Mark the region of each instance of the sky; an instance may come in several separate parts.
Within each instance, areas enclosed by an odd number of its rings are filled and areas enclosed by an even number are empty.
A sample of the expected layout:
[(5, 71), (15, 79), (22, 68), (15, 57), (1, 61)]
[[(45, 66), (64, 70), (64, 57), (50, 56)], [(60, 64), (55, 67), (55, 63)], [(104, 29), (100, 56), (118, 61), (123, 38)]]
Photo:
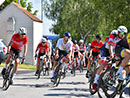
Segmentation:
[[(52, 27), (53, 22), (54, 21), (52, 21), (48, 19), (47, 20), (47, 16), (46, 18), (44, 14), (43, 17), (43, 33), (49, 35), (53, 34), (48, 30)], [(32, 2), (33, 8), (33, 12), (35, 10), (39, 10), (38, 14), (37, 12), (37, 16), (40, 20), (41, 18), (41, 3), (40, 5), (41, 1), (42, 0), (28, 0), (28, 2)]]
[(0, 0), (0, 6), (2, 3), (6, 0)]

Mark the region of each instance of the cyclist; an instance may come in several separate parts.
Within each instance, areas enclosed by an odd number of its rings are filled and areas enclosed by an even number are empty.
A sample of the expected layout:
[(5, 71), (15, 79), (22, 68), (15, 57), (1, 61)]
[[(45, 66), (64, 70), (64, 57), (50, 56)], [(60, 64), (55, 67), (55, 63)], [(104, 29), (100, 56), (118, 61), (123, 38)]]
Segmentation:
[[(98, 58), (98, 63), (99, 65), (97, 66), (100, 66), (100, 59), (99, 61), (100, 57), (100, 49), (103, 45), (103, 41), (102, 43), (101, 38), (102, 38), (101, 35), (97, 34), (96, 36), (96, 40), (92, 41), (91, 44), (90, 49), (91, 47), (90, 52), (92, 49), (92, 53), (89, 55), (92, 55), (93, 58), (96, 57)], [(89, 65), (91, 65), (90, 58), (88, 58), (88, 60), (87, 71), (86, 76), (88, 79), (89, 75), (88, 76), (89, 72), (91, 66)]]
[[(7, 54), (7, 58), (5, 64), (5, 65), (2, 71), (2, 75), (4, 75), (7, 68), (8, 63), (9, 65), (10, 60), (12, 57), (11, 53), (12, 54), (15, 54), (16, 58), (15, 63), (15, 69), (13, 79), (16, 74), (18, 67), (20, 53), (22, 50), (23, 45), (24, 47), (23, 60), (24, 60), (27, 53), (28, 45), (28, 37), (26, 36), (27, 30), (26, 28), (22, 27), (20, 27), (18, 33), (15, 33), (12, 37), (10, 42), (9, 43), (8, 48), (7, 52), (8, 50)], [(12, 80), (10, 84), (14, 83), (13, 82)]]
[[(42, 38), (40, 43), (38, 45), (35, 52), (35, 57), (37, 57), (37, 61), (36, 70), (35, 76), (39, 75), (38, 74), (38, 70), (39, 71), (38, 69), (40, 64), (40, 57), (44, 55), (48, 55), (47, 54), (49, 47), (47, 43), (47, 42), (46, 38)], [(45, 63), (45, 59), (44, 58), (43, 63)], [(38, 58), (37, 55), (37, 51), (38, 53)]]
[(81, 40), (83, 39), (79, 40), (79, 47), (80, 57), (80, 61), (82, 57), (83, 59), (84, 65), (82, 66), (85, 66), (85, 61), (86, 49), (86, 45), (85, 45), (83, 40)]
[[(118, 75), (118, 79), (120, 80), (124, 80), (124, 77), (122, 75), (122, 71), (129, 61), (130, 59), (130, 33), (127, 34), (127, 30), (124, 26), (120, 26), (118, 29), (118, 32), (119, 30), (122, 34), (126, 35), (123, 39), (118, 42), (115, 49), (115, 52), (117, 56), (121, 56), (123, 59), (117, 72), (116, 75)], [(130, 74), (130, 69), (125, 69), (128, 75), (129, 72)]]
[[(77, 43), (77, 40), (73, 40), (73, 50), (72, 54), (74, 54), (71, 56), (75, 56), (71, 58), (73, 59), (76, 58), (76, 66), (80, 65), (79, 64), (79, 58), (78, 60), (79, 56), (79, 47)], [(71, 72), (72, 74), (72, 71)]]
[(101, 60), (101, 64), (99, 68), (100, 69), (97, 69), (96, 75), (94, 80), (93, 87), (94, 90), (97, 90), (97, 83), (101, 73), (102, 73), (102, 71), (104, 68), (106, 64), (106, 57), (110, 56), (110, 58), (113, 58), (114, 56), (114, 50), (117, 42), (121, 40), (124, 36), (124, 33), (121, 32), (127, 32), (127, 28), (124, 26), (120, 26), (116, 29), (118, 30), (113, 30), (110, 35), (108, 40), (107, 40), (103, 46), (100, 50)]
[[(65, 62), (66, 62), (66, 63), (71, 61), (72, 52), (72, 48), (73, 42), (71, 40), (71, 36), (69, 32), (65, 32), (63, 36), (63, 38), (59, 39), (56, 46), (55, 53), (55, 58), (54, 65), (52, 69), (52, 76), (51, 81), (53, 82), (54, 81), (55, 71), (57, 66), (56, 66), (59, 60), (59, 57), (63, 56), (62, 55), (67, 57), (65, 58), (67, 58)], [(63, 63), (63, 68), (65, 65), (65, 63)]]
[(44, 38), (46, 38), (48, 46), (49, 46), (48, 54), (48, 58), (47, 59), (49, 60), (47, 68), (48, 71), (49, 66), (51, 69), (51, 60), (52, 48), (52, 44), (50, 40), (49, 41), (47, 36), (44, 36)]

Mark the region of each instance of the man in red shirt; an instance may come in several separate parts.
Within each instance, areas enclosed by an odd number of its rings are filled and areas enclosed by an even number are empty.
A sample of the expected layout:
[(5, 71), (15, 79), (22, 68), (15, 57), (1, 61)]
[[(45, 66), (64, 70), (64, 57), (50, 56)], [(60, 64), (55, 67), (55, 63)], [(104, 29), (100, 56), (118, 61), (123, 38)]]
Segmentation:
[[(22, 27), (20, 27), (18, 33), (15, 33), (12, 37), (10, 42), (9, 43), (8, 48), (7, 52), (8, 50), (7, 54), (7, 58), (6, 61), (5, 66), (2, 71), (2, 75), (4, 75), (7, 68), (8, 63), (9, 64), (11, 57), (12, 59), (12, 54), (15, 54), (16, 57), (15, 62), (15, 69), (13, 79), (16, 74), (18, 67), (20, 53), (22, 50), (23, 45), (24, 47), (24, 51), (23, 58), (24, 60), (27, 53), (28, 43), (28, 37), (26, 35), (27, 31), (26, 28)], [(12, 80), (10, 84), (14, 83), (13, 82)]]
[[(96, 40), (95, 40), (91, 42), (91, 47), (90, 45), (91, 49), (89, 49), (93, 51), (90, 53), (93, 57), (94, 59), (94, 57), (98, 57), (98, 59), (100, 58), (100, 49), (103, 45), (103, 42), (101, 40), (101, 35), (97, 34), (96, 36)], [(88, 61), (87, 70), (86, 77), (88, 78), (89, 77), (88, 74), (91, 66), (89, 65), (91, 65), (90, 58), (89, 56)], [(98, 64), (100, 64), (100, 61), (98, 60)]]
[[(49, 53), (49, 46), (48, 46), (46, 38), (42, 38), (41, 42), (39, 43), (36, 49), (35, 53), (35, 57), (37, 57), (37, 61), (36, 70), (35, 76), (37, 76), (39, 70), (38, 70), (40, 63), (40, 57), (44, 55), (48, 55), (46, 54)], [(45, 63), (45, 60), (43, 60), (44, 62), (42, 63)], [(37, 55), (37, 51), (38, 53), (38, 58)]]

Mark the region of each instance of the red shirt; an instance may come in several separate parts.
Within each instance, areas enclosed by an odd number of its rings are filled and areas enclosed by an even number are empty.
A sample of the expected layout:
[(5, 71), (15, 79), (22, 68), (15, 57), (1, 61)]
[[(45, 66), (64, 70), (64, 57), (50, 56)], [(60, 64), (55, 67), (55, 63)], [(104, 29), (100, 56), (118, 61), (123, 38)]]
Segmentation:
[(43, 43), (39, 43), (37, 47), (37, 50), (39, 50), (39, 53), (46, 53), (48, 51), (49, 47), (47, 43), (46, 42), (44, 46), (41, 44)]
[(12, 43), (13, 42), (11, 46), (12, 47), (18, 50), (22, 50), (23, 45), (28, 44), (28, 39), (26, 35), (25, 34), (23, 38), (19, 38), (21, 37), (17, 34), (14, 34), (11, 39)]
[(80, 45), (79, 43), (79, 51), (85, 51), (86, 49), (86, 45), (82, 44), (84, 45)]
[(99, 47), (99, 48), (95, 48), (92, 49), (93, 52), (99, 52), (100, 50), (101, 49), (98, 49), (102, 47), (103, 46), (103, 42), (101, 40), (98, 44), (96, 40), (95, 40), (91, 42), (91, 47), (95, 47), (95, 46)]

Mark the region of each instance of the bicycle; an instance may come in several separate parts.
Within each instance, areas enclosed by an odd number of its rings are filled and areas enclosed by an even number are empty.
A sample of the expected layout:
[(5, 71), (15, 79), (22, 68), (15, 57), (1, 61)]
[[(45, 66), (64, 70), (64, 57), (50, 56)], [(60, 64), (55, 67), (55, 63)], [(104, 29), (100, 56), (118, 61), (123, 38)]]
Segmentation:
[(90, 82), (89, 85), (89, 90), (92, 95), (96, 93), (95, 89), (94, 91), (92, 87), (96, 73), (97, 67), (96, 69), (97, 63), (97, 58), (95, 56), (94, 59), (92, 63), (91, 62), (91, 66), (89, 72), (90, 70), (89, 75), (88, 81)]
[[(12, 56), (11, 62), (10, 63), (6, 71), (5, 70), (5, 75), (3, 75), (3, 83), (2, 88), (4, 91), (8, 89), (11, 84), (12, 79), (15, 69), (15, 65), (14, 67), (15, 60), (17, 57), (13, 54), (11, 54)], [(19, 57), (19, 59), (22, 59), (21, 64), (24, 62), (23, 58), (25, 57)]]
[(53, 84), (53, 86), (58, 86), (60, 82), (61, 76), (65, 77), (64, 76), (64, 74), (66, 73), (62, 72), (62, 63), (63, 65), (62, 59), (65, 58), (63, 55), (59, 58), (59, 63), (58, 63), (56, 68), (55, 73)]
[[(45, 55), (43, 56), (41, 56), (40, 59), (40, 64), (38, 68), (38, 75), (37, 79), (39, 79), (41, 75), (42, 70), (43, 72), (43, 76), (45, 76), (47, 72), (47, 75), (49, 75), (49, 70), (46, 65), (47, 65), (48, 61), (47, 60), (47, 56)], [(45, 63), (43, 63), (43, 60), (45, 60)]]
[[(110, 97), (113, 98), (118, 94), (120, 97), (121, 98), (122, 98), (122, 95), (127, 85), (129, 84), (130, 80), (130, 76), (126, 76), (128, 77), (123, 80), (118, 80), (117, 75), (116, 74), (117, 70), (113, 68), (114, 69), (111, 69), (110, 72), (112, 72), (112, 70), (113, 70), (112, 76), (111, 74), (108, 74), (111, 79), (109, 79), (107, 83), (109, 83), (109, 85), (107, 84), (108, 89), (103, 89), (104, 92), (107, 97), (110, 98)], [(130, 66), (130, 65), (125, 66), (127, 67)], [(110, 90), (111, 90), (111, 92), (107, 91)], [(125, 80), (125, 84), (124, 82)]]
[[(107, 65), (106, 63), (107, 70), (106, 68), (100, 76), (98, 84), (98, 95), (100, 98), (104, 98), (102, 97), (103, 93), (101, 92), (104, 92), (105, 96), (109, 98), (113, 98), (112, 97), (113, 92), (112, 92), (115, 88), (117, 83), (115, 82), (117, 81), (115, 81), (117, 77), (115, 77), (116, 73), (118, 69), (117, 70), (117, 66), (119, 66), (120, 63), (121, 63), (120, 59), (113, 58), (112, 61), (110, 61)], [(113, 64), (117, 61), (119, 61), (119, 62), (116, 66), (116, 64)]]

